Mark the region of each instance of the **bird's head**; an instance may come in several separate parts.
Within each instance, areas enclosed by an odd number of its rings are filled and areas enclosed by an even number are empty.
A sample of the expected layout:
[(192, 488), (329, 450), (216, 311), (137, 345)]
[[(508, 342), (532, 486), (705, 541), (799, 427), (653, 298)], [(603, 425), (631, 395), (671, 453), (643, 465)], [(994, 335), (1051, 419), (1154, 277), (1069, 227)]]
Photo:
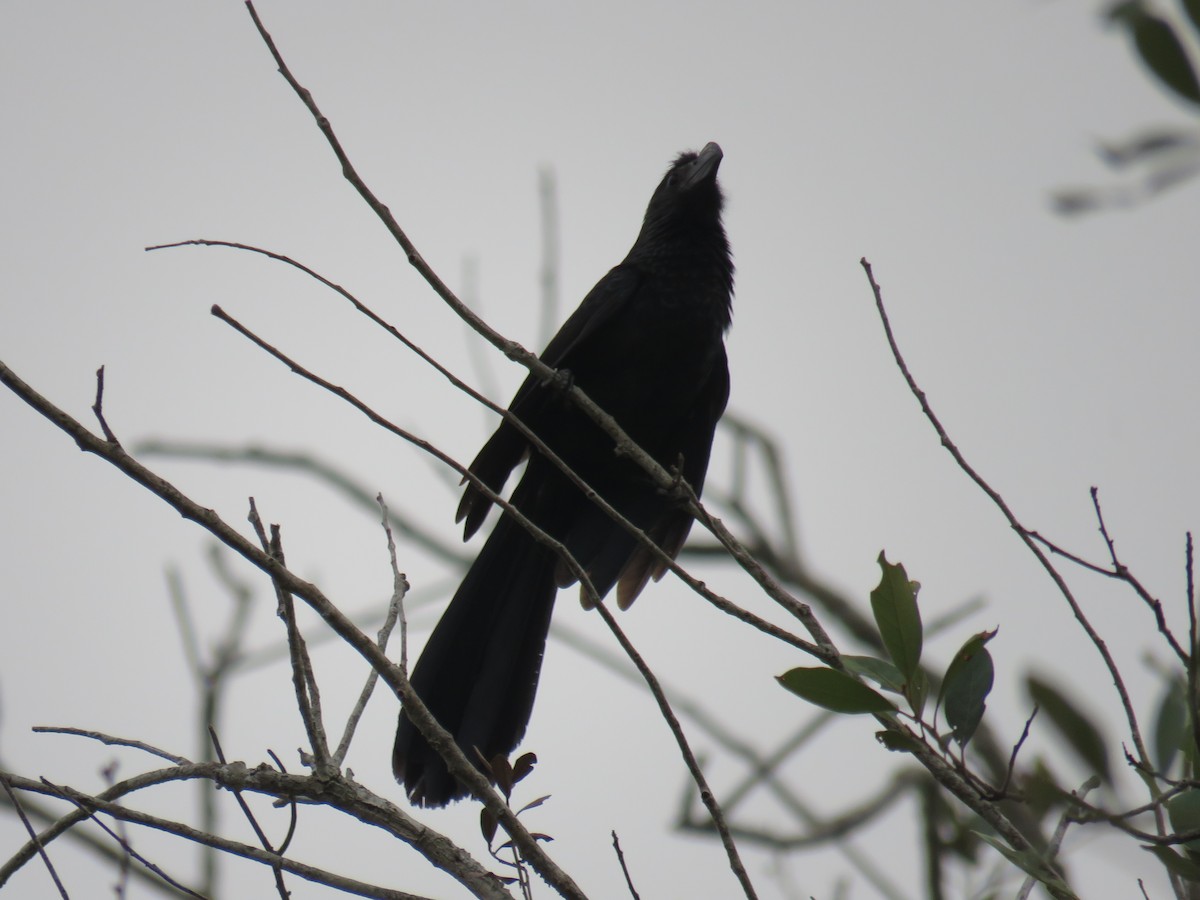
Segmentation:
[(718, 221), (723, 203), (722, 195), (717, 182), (717, 172), (723, 156), (720, 146), (710, 141), (700, 152), (687, 151), (680, 154), (673, 162), (663, 177), (652, 197), (646, 213), (646, 224), (659, 220), (667, 221), (688, 219)]

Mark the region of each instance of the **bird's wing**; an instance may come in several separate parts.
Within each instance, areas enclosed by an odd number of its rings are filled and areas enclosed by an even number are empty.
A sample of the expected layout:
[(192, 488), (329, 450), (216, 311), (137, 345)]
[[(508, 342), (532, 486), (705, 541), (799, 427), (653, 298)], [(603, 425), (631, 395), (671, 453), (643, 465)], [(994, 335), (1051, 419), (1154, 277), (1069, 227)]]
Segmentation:
[[(630, 304), (643, 281), (641, 273), (633, 266), (619, 265), (607, 273), (592, 289), (547, 345), (540, 357), (548, 366), (569, 371), (574, 354), (598, 329)], [(470, 470), (494, 492), (499, 493), (512, 470), (518, 465), (528, 450), (528, 443), (524, 436), (507, 421), (503, 420), (469, 466)], [(509, 406), (510, 412), (531, 428), (537, 429), (551, 391), (538, 377), (530, 374), (520, 386)], [(469, 539), (484, 521), (492, 502), (479, 490), (468, 483), (456, 514), (456, 522), (464, 522), (464, 539)]]
[[(716, 426), (726, 406), (730, 389), (730, 382), (725, 351), (722, 345), (719, 361), (714, 367), (704, 391), (706, 402), (698, 406), (681, 430), (682, 475), (699, 498), (703, 488)], [(640, 542), (621, 570), (617, 582), (617, 599), (619, 608), (628, 609), (652, 577), (657, 582), (668, 570), (668, 566)], [(647, 529), (648, 536), (673, 560), (677, 557), (692, 526), (693, 516), (684, 509), (673, 508), (668, 510), (654, 525)]]
[[(722, 346), (719, 360), (706, 387), (706, 403), (698, 408), (685, 427), (681, 444), (683, 476), (699, 498), (704, 485), (716, 426), (726, 406), (730, 389), (730, 381), (724, 347)], [(639, 544), (622, 569), (617, 584), (618, 607), (628, 609), (652, 577), (657, 582), (669, 570), (668, 566), (643, 545)], [(692, 526), (693, 518), (685, 509), (671, 509), (647, 533), (670, 559), (674, 560), (678, 555)]]
[[(608, 514), (596, 506), (589, 506), (577, 516), (570, 530), (563, 537), (564, 544), (586, 571), (598, 593), (603, 596), (616, 584), (618, 605), (623, 609), (629, 607), (651, 578), (658, 580), (669, 569), (666, 563), (623, 528), (615, 526)], [(681, 474), (698, 496), (703, 489), (716, 424), (724, 411), (731, 385), (723, 346), (689, 413), (672, 424), (669, 454), (682, 456)], [(687, 510), (675, 504), (639, 477), (626, 477), (602, 490), (603, 496), (631, 522), (638, 527), (672, 560), (678, 555), (694, 520)], [(569, 567), (561, 561), (556, 570), (556, 583), (562, 588), (576, 581)], [(587, 607), (587, 596), (581, 592), (581, 599)], [(674, 464), (674, 460), (661, 459), (666, 464)]]

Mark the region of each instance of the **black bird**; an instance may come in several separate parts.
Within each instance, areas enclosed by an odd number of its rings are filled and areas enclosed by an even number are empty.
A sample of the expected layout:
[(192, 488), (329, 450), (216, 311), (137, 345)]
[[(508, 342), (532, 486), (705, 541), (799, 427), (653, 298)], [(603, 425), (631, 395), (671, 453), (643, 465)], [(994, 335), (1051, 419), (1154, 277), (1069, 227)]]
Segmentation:
[[(734, 269), (721, 219), (723, 200), (716, 178), (723, 153), (715, 142), (698, 152), (683, 152), (674, 161), (651, 197), (638, 238), (624, 260), (598, 282), (540, 355), (544, 363), (563, 371), (663, 467), (682, 465), (682, 475), (698, 494), (702, 490), (715, 428), (728, 400), (729, 378), (723, 338), (730, 324)], [(410, 679), (415, 690), (473, 763), (512, 751), (524, 735), (534, 700), (556, 590), (575, 581), (564, 562), (503, 513), (428, 641)], [(660, 578), (667, 568), (577, 488), (512, 425), (503, 421), (470, 466), (471, 471), (497, 493), (515, 467), (529, 457), (510, 503), (572, 552), (602, 597), (615, 585), (619, 607), (627, 609), (651, 577)], [(692, 518), (633, 462), (615, 454), (613, 442), (561, 391), (529, 376), (514, 396), (509, 409), (605, 499), (674, 558), (691, 528)], [(393, 770), (415, 804), (437, 808), (467, 794), (402, 711), (393, 752)], [(468, 485), (457, 512), (468, 540), (479, 527), (492, 504), (480, 491)]]

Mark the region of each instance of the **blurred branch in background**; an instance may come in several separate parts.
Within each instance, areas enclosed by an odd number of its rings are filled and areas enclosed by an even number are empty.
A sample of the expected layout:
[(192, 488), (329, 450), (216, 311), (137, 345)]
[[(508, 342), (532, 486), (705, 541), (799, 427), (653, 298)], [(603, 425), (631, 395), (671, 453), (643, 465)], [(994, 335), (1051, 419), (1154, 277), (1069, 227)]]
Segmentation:
[[(1051, 206), (1057, 213), (1066, 216), (1138, 206), (1200, 174), (1200, 128), (1164, 125), (1144, 127), (1126, 138), (1097, 141), (1096, 154), (1118, 180), (1115, 184), (1061, 188), (1051, 192)], [(1163, 15), (1158, 5), (1138, 0), (1122, 0), (1107, 7), (1102, 16), (1105, 24), (1123, 31), (1150, 78), (1165, 94), (1182, 103), (1194, 118), (1200, 111), (1200, 80), (1197, 76), (1195, 61), (1200, 43), (1200, 7), (1195, 0), (1179, 0), (1178, 10)]]

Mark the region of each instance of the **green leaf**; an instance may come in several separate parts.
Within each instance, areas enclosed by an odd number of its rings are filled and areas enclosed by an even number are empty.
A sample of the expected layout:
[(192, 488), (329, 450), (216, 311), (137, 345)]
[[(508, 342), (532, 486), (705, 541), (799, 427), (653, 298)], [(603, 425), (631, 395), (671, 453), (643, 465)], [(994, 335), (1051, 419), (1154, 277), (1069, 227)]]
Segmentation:
[(1061, 808), (1069, 796), (1069, 792), (1062, 789), (1059, 785), (1056, 778), (1043, 759), (1039, 757), (1034, 760), (1033, 768), (1020, 786), (1027, 804), (1035, 819), (1040, 819), (1053, 809)]
[(919, 668), (909, 680), (905, 688), (905, 696), (915, 717), (919, 719), (923, 713), (930, 687), (928, 675)]
[(1186, 686), (1182, 679), (1173, 678), (1168, 683), (1159, 705), (1155, 719), (1153, 737), (1154, 743), (1155, 761), (1159, 772), (1166, 776), (1179, 752), (1189, 738), (1187, 724), (1187, 711), (1185, 699)]
[(1099, 775), (1107, 783), (1112, 784), (1107, 747), (1099, 730), (1090, 718), (1080, 711), (1078, 706), (1047, 681), (1036, 675), (1029, 675), (1026, 684), (1030, 696), (1079, 757), (1083, 760), (1090, 770)]
[(888, 750), (894, 752), (904, 752), (915, 753), (921, 745), (920, 741), (910, 735), (889, 731), (880, 731), (875, 734), (877, 740)]
[(918, 669), (922, 650), (922, 627), (917, 602), (918, 583), (909, 581), (903, 565), (888, 563), (883, 552), (877, 557), (882, 570), (881, 580), (870, 596), (872, 611), (886, 649), (905, 680), (910, 679)]
[(895, 708), (888, 700), (871, 688), (844, 672), (824, 667), (801, 667), (792, 669), (777, 679), (785, 688), (812, 703), (835, 712), (851, 714), (867, 714), (895, 712)]
[(1077, 896), (1061, 878), (1054, 872), (1040, 855), (1032, 851), (1020, 851), (1012, 848), (994, 836), (976, 831), (976, 835), (1003, 855), (1012, 863), (1044, 885), (1056, 892), (1058, 896), (1078, 900)]
[(847, 671), (860, 678), (867, 678), (879, 684), (881, 688), (899, 694), (904, 693), (904, 679), (895, 665), (888, 661), (868, 656), (843, 655), (841, 659)]
[(1139, 2), (1120, 3), (1109, 12), (1109, 19), (1125, 28), (1133, 41), (1136, 52), (1155, 77), (1170, 90), (1190, 103), (1200, 105), (1200, 83), (1184, 45), (1168, 21), (1151, 13)]
[(938, 699), (939, 708), (944, 700), (948, 686), (961, 678), (961, 670), (967, 666), (974, 655), (995, 637), (999, 629), (977, 633), (969, 638), (956, 653), (944, 676)]
[(955, 740), (962, 746), (969, 742), (980, 722), (986, 708), (986, 701), (994, 682), (994, 663), (985, 645), (996, 635), (997, 629), (979, 633), (969, 638), (955, 655), (944, 677), (938, 701), (952, 730)]
[(1200, 865), (1181, 855), (1168, 846), (1154, 845), (1142, 845), (1143, 848), (1157, 857), (1169, 871), (1190, 882), (1200, 882)]
[[(1189, 790), (1172, 797), (1167, 804), (1167, 809), (1172, 827), (1177, 834), (1200, 830), (1200, 790)], [(1192, 854), (1200, 852), (1200, 838), (1182, 845)]]

